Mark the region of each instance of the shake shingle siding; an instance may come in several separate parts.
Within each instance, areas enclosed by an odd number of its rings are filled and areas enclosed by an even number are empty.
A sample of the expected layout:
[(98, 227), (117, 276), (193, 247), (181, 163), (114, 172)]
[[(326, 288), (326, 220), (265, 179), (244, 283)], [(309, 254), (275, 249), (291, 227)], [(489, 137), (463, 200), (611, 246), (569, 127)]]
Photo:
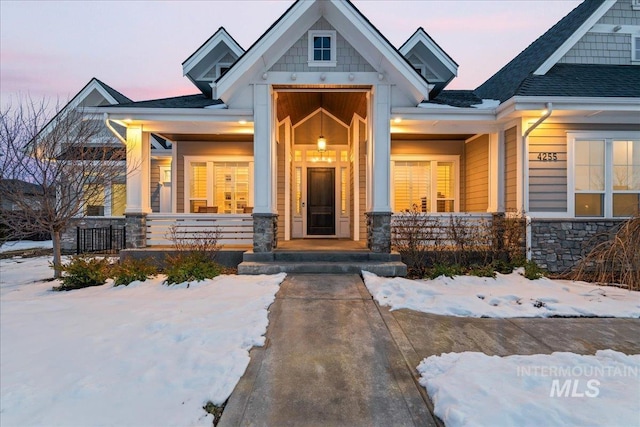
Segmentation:
[[(327, 70), (320, 67), (308, 67), (308, 33), (306, 33), (297, 41), (292, 46), (269, 70), (275, 72), (305, 72), (321, 70)], [(336, 66), (329, 69), (333, 72), (375, 72), (375, 70), (358, 52), (355, 48), (348, 43), (339, 33), (336, 33)], [(309, 30), (335, 30), (324, 18), (320, 18)]]

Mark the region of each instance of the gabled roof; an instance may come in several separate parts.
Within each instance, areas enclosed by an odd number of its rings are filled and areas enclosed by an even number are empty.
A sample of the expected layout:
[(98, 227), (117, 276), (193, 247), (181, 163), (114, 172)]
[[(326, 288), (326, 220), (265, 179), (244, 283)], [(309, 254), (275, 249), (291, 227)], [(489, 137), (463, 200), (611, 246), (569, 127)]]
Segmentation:
[(131, 99), (124, 95), (120, 92), (114, 89), (100, 80), (94, 77), (92, 80), (94, 80), (106, 90), (117, 102), (118, 103), (122, 103), (133, 102)]
[[(133, 101), (118, 91), (114, 89), (98, 79), (94, 77), (53, 117), (38, 133), (38, 136), (45, 135), (53, 129), (51, 127), (59, 117), (67, 111), (77, 108), (81, 106), (86, 107), (100, 106), (104, 102), (110, 105), (116, 105), (120, 103), (129, 103)], [(95, 98), (88, 104), (84, 102), (91, 97), (95, 93), (99, 94), (102, 101), (96, 104)]]
[[(359, 53), (378, 71), (390, 74), (404, 85), (418, 101), (428, 96), (430, 84), (415, 72), (408, 61), (403, 56), (370, 22), (349, 0), (297, 0), (232, 66), (229, 71), (216, 81), (215, 97), (227, 100), (238, 87), (244, 87), (243, 83), (247, 82), (259, 72), (265, 72), (282, 56), (292, 43), (297, 40), (322, 16), (350, 43), (359, 49)], [(375, 55), (367, 53), (365, 47), (377, 50)]]
[(580, 32), (589, 30), (587, 23), (591, 19), (601, 17), (616, 0), (586, 0), (578, 6), (495, 74), (475, 90), (476, 95), (482, 98), (491, 99), (497, 99), (503, 102), (515, 95), (520, 85), (560, 49), (567, 41)]
[(579, 64), (557, 64), (544, 75), (531, 75), (525, 79), (515, 94), (521, 96), (559, 96), (582, 97), (640, 97), (640, 69), (636, 66), (631, 65), (625, 66), (613, 65)]
[(196, 94), (190, 95), (135, 102), (132, 102), (111, 106), (115, 108), (123, 107), (121, 108), (205, 108), (210, 106), (223, 104), (222, 101), (213, 99), (203, 94)]
[(216, 58), (219, 58), (229, 53), (236, 58), (240, 57), (245, 51), (230, 34), (226, 30), (224, 27), (220, 27), (216, 32), (182, 63), (183, 71), (183, 75), (188, 77), (204, 94), (211, 95), (211, 91), (210, 82), (204, 81), (200, 78), (202, 74), (216, 62)]
[(444, 65), (454, 74), (457, 72), (458, 65), (433, 39), (424, 29), (423, 27), (419, 27), (412, 35), (398, 50), (405, 57), (417, 43), (422, 43), (433, 52)]

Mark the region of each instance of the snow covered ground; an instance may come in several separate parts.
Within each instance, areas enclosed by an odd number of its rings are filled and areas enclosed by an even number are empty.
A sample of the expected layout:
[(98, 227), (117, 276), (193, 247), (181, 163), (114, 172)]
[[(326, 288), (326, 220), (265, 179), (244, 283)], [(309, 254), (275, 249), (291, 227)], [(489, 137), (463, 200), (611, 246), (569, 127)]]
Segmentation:
[(402, 278), (383, 278), (368, 272), (363, 272), (364, 281), (369, 291), (381, 305), (390, 306), (392, 310), (406, 308), (427, 313), (465, 317), (495, 317), (500, 318), (519, 317), (582, 316), (609, 317), (640, 317), (640, 293), (618, 288), (564, 280), (552, 280), (545, 278), (531, 281), (516, 272), (506, 275), (498, 274), (495, 279), (470, 276), (456, 276), (452, 278), (441, 276), (433, 280), (410, 280)]
[(24, 240), (22, 241), (15, 241), (7, 242), (1, 245), (0, 246), (0, 253), (19, 250), (34, 249), (52, 249), (52, 241), (36, 241)]
[(585, 356), (561, 352), (545, 355), (513, 356), (501, 357), (472, 352), (443, 354), (424, 359), (418, 367), (421, 376), (420, 383), (425, 386), (434, 403), (435, 413), (448, 427), (471, 426), (637, 426), (640, 422), (640, 355), (629, 356), (610, 350), (602, 350), (593, 355)]
[(48, 257), (0, 260), (0, 426), (65, 425), (70, 426), (131, 425), (140, 426), (211, 425), (211, 419), (201, 407), (209, 400), (218, 405), (226, 400), (249, 363), (248, 350), (255, 345), (263, 345), (268, 322), (267, 311), (285, 275), (263, 276), (223, 276), (203, 282), (170, 286), (161, 285), (162, 277), (115, 288), (109, 285), (66, 292), (49, 291), (58, 281), (41, 281), (52, 276)]

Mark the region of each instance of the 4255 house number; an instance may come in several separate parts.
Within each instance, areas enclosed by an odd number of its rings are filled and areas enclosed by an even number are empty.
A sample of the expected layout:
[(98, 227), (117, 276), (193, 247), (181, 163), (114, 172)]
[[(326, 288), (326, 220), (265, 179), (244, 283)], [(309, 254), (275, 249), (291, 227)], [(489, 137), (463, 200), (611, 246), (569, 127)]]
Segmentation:
[(558, 161), (558, 153), (556, 152), (539, 152), (536, 157), (538, 161), (549, 162)]

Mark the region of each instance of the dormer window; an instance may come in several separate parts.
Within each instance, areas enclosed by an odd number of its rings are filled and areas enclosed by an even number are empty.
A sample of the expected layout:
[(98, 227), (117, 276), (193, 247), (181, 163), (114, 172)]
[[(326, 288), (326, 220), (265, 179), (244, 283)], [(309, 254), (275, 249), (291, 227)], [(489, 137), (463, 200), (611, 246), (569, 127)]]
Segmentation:
[(308, 32), (308, 65), (314, 67), (332, 67), (336, 66), (336, 32), (323, 30), (321, 31), (313, 30)]

